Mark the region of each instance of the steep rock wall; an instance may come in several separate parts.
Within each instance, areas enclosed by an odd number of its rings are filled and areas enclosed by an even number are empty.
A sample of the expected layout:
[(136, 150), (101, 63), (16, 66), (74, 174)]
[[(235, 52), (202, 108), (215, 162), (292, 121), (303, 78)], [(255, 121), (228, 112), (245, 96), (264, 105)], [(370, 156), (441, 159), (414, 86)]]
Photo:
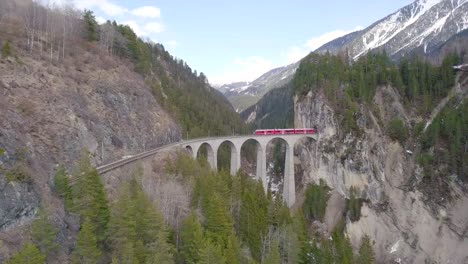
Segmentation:
[[(383, 133), (384, 129), (380, 124), (382, 119), (399, 117), (409, 123), (409, 118), (402, 107), (391, 87), (380, 87), (373, 101), (381, 111), (386, 111), (381, 117), (377, 117), (363, 106), (360, 110), (358, 124), (363, 132), (361, 136), (340, 135), (340, 130), (335, 113), (321, 92), (311, 93), (302, 98), (295, 98), (295, 127), (309, 127), (317, 124), (319, 131), (319, 140), (315, 142), (307, 142), (295, 148), (299, 158), (298, 165), (302, 174), (296, 175), (299, 186), (304, 186), (308, 183), (317, 182), (322, 179), (336, 192), (348, 198), (351, 185), (361, 190), (361, 197), (368, 199), (361, 211), (362, 215), (359, 221), (353, 223), (347, 218), (346, 233), (350, 238), (355, 248), (357, 248), (363, 235), (368, 234), (374, 242), (378, 263), (467, 263), (468, 259), (468, 219), (468, 196), (455, 186), (451, 187), (457, 198), (451, 203), (444, 202), (432, 205), (425, 196), (418, 190), (414, 180), (421, 177), (419, 169), (415, 161), (416, 154), (411, 155), (398, 143), (392, 141)], [(329, 231), (334, 227), (329, 225)]]

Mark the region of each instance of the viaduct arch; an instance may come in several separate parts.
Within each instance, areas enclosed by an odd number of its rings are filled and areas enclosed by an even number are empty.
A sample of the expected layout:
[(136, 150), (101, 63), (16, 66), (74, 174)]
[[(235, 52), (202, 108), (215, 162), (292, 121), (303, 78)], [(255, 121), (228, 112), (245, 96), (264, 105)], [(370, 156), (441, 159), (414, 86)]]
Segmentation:
[(268, 189), (266, 165), (266, 147), (271, 141), (278, 138), (284, 140), (286, 143), (286, 151), (284, 177), (283, 198), (290, 208), (295, 202), (296, 195), (295, 191), (294, 156), (294, 147), (299, 140), (303, 138), (312, 138), (313, 140), (317, 140), (317, 136), (312, 134), (295, 134), (291, 135), (254, 135), (230, 137), (198, 139), (184, 142), (180, 144), (184, 148), (196, 159), (199, 151), (203, 145), (207, 145), (207, 158), (210, 165), (213, 170), (217, 170), (217, 156), (220, 145), (226, 143), (230, 146), (231, 152), (230, 171), (231, 175), (235, 175), (240, 168), (241, 154), (241, 148), (247, 141), (252, 140), (257, 143), (257, 155), (256, 178), (261, 180), (265, 190)]

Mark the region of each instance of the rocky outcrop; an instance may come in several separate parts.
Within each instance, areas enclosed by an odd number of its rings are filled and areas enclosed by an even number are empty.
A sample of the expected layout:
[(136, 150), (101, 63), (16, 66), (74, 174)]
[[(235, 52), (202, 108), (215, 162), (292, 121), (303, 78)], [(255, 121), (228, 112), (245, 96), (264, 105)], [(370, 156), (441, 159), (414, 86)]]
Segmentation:
[[(50, 191), (56, 164), (64, 164), (70, 171), (83, 150), (87, 150), (91, 153), (94, 164), (98, 165), (181, 139), (181, 129), (172, 118), (160, 106), (142, 77), (116, 58), (101, 54), (95, 54), (96, 50), (92, 50), (58, 63), (51, 63), (28, 55), (0, 60), (0, 147), (4, 152), (0, 157), (0, 200), (0, 236), (5, 232), (13, 232), (24, 223), (33, 218), (40, 205), (48, 206), (59, 226), (64, 217), (62, 202)], [(28, 172), (28, 181), (7, 180), (6, 173), (17, 166), (19, 153), (25, 158), (22, 164)]]
[[(451, 187), (457, 198), (449, 203), (432, 204), (414, 183), (414, 179), (420, 177), (420, 170), (416, 164), (414, 155), (409, 154), (399, 143), (391, 141), (384, 133), (383, 120), (399, 117), (408, 122), (409, 118), (402, 107), (391, 87), (380, 87), (373, 101), (378, 108), (386, 112), (381, 116), (376, 116), (371, 111), (362, 106), (358, 115), (358, 124), (362, 131), (361, 136), (339, 135), (340, 129), (334, 110), (328, 103), (324, 95), (319, 92), (295, 99), (295, 127), (318, 126), (319, 138), (317, 142), (307, 142), (297, 147), (296, 151), (299, 156), (302, 175), (295, 175), (303, 185), (323, 179), (336, 193), (348, 198), (350, 186), (358, 187), (362, 197), (367, 201), (362, 208), (360, 220), (354, 223), (347, 219), (346, 232), (355, 247), (358, 247), (361, 237), (368, 234), (374, 242), (378, 263), (466, 263), (468, 259), (468, 237), (467, 233), (468, 227), (468, 196), (455, 186)], [(333, 227), (333, 221), (327, 221), (329, 232)]]

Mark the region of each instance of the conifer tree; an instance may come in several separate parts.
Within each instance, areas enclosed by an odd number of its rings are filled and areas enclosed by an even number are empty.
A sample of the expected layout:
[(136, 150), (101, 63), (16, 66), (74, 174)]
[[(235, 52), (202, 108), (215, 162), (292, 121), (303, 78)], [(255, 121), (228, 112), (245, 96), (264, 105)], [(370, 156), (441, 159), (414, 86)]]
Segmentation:
[(185, 262), (189, 264), (194, 264), (198, 262), (200, 257), (200, 252), (202, 248), (203, 242), (203, 232), (202, 227), (195, 213), (193, 211), (184, 221), (181, 229), (180, 236), (181, 241), (180, 252)]
[(362, 264), (371, 264), (375, 263), (375, 256), (373, 248), (371, 244), (371, 240), (370, 240), (369, 236), (365, 235), (361, 240), (361, 244), (359, 250), (359, 255), (357, 259), (357, 263)]
[(98, 263), (99, 259), (101, 255), (101, 252), (97, 245), (97, 239), (95, 235), (95, 231), (94, 227), (92, 223), (89, 219), (85, 219), (84, 223), (82, 225), (77, 239), (75, 248), (73, 252), (72, 259), (74, 264), (93, 264)]
[(281, 258), (279, 250), (279, 244), (277, 240), (273, 241), (269, 252), (262, 263), (265, 264), (281, 264)]
[(200, 253), (200, 259), (198, 263), (199, 264), (225, 264), (225, 259), (222, 252), (221, 246), (219, 245), (207, 238), (204, 239), (204, 240), (202, 249)]
[(58, 169), (55, 175), (54, 179), (54, 183), (55, 189), (59, 196), (64, 199), (65, 207), (68, 210), (72, 209), (72, 189), (69, 182), (69, 177), (68, 177), (64, 166), (61, 165)]
[(96, 169), (92, 167), (91, 163), (89, 159), (89, 154), (85, 153), (79, 162), (78, 169), (75, 173), (78, 178), (78, 180), (73, 189), (73, 200), (75, 201), (74, 206), (80, 215), (82, 220), (87, 219), (92, 223), (96, 237), (100, 245), (105, 240), (110, 216), (108, 201), (104, 187), (104, 186)]
[(26, 244), (21, 251), (17, 252), (8, 262), (7, 260), (7, 264), (45, 264), (46, 262), (46, 256), (42, 253), (39, 250), (35, 245), (31, 244)]
[(57, 233), (57, 229), (53, 226), (51, 224), (44, 209), (40, 209), (38, 215), (37, 219), (33, 223), (31, 229), (32, 233), (31, 233), (33, 240), (43, 254), (47, 255), (46, 256), (58, 247), (58, 245), (55, 241)]

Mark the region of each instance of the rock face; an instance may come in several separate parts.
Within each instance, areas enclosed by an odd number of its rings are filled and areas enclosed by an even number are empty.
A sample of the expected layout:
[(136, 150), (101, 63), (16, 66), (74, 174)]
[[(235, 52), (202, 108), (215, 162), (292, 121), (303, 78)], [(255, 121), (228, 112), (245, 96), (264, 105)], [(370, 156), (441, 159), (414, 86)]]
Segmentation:
[[(0, 61), (0, 148), (5, 152), (0, 157), (0, 164), (4, 169), (0, 174), (0, 230), (9, 231), (22, 221), (34, 216), (39, 204), (48, 205), (55, 210), (59, 219), (61, 202), (51, 194), (50, 188), (56, 164), (62, 164), (71, 169), (83, 150), (87, 150), (92, 154), (94, 164), (98, 165), (174, 141), (181, 139), (181, 130), (175, 122), (158, 104), (142, 77), (112, 57), (88, 53), (80, 55), (75, 62), (64, 62), (56, 66), (46, 61), (25, 56), (20, 57), (21, 62), (14, 59)], [(28, 173), (29, 181), (8, 181), (4, 172), (14, 169), (18, 162), (20, 154), (24, 156), (22, 163)]]
[[(319, 140), (314, 143), (307, 143), (296, 148), (304, 175), (296, 175), (296, 182), (300, 182), (299, 186), (322, 179), (337, 193), (348, 198), (350, 186), (358, 187), (362, 197), (367, 200), (361, 211), (362, 215), (359, 221), (353, 223), (347, 218), (346, 233), (357, 248), (361, 239), (366, 233), (373, 240), (378, 263), (468, 263), (468, 235), (468, 195), (455, 186), (452, 187), (457, 197), (452, 203), (431, 204), (414, 184), (414, 179), (418, 177), (420, 172), (413, 155), (408, 154), (400, 144), (392, 141), (382, 133), (383, 129), (371, 111), (361, 108), (358, 123), (363, 131), (362, 136), (340, 135), (340, 129), (334, 111), (329, 105), (324, 95), (319, 92), (315, 94), (310, 93), (302, 98), (295, 98), (295, 127), (308, 127), (317, 124), (319, 131)], [(410, 119), (404, 112), (398, 99), (392, 91), (393, 87), (380, 87), (373, 102), (390, 116), (382, 116), (380, 120), (398, 116), (404, 120)], [(329, 232), (334, 224), (328, 223)]]

